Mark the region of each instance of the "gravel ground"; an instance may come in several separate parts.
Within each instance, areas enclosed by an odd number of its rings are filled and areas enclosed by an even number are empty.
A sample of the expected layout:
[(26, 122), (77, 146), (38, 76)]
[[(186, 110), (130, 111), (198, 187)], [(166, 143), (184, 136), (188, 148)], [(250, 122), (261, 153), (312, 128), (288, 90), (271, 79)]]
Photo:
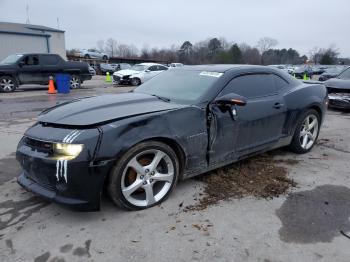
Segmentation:
[(23, 133), (35, 120), (38, 113), (44, 108), (77, 97), (108, 93), (128, 92), (131, 87), (112, 87), (100, 77), (94, 77), (93, 81), (87, 81), (83, 89), (74, 91), (68, 95), (47, 95), (43, 87), (30, 86), (11, 94), (0, 94), (0, 233), (0, 261), (183, 261), (260, 261), (264, 262), (285, 261), (349, 261), (350, 227), (350, 115), (336, 111), (329, 111), (320, 134), (319, 142), (308, 155), (296, 155), (282, 149), (212, 172), (201, 177), (181, 182), (168, 200), (159, 206), (144, 211), (128, 212), (116, 209), (108, 198), (103, 199), (101, 212), (85, 213), (72, 211), (56, 204), (48, 203), (19, 187), (14, 180), (20, 170), (14, 158), (16, 146)]

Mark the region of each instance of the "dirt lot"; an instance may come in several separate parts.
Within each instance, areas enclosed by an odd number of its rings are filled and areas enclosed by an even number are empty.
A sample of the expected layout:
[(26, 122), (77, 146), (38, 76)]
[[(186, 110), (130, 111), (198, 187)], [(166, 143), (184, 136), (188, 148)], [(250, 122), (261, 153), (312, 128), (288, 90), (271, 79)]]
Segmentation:
[(264, 262), (285, 261), (349, 261), (350, 227), (350, 115), (335, 111), (329, 111), (320, 134), (319, 142), (308, 155), (296, 155), (282, 149), (218, 170), (201, 177), (181, 182), (168, 200), (159, 206), (140, 212), (126, 212), (115, 208), (107, 198), (103, 199), (101, 212), (89, 213), (74, 212), (58, 205), (45, 202), (20, 188), (14, 180), (20, 169), (14, 158), (16, 146), (23, 133), (35, 120), (38, 113), (44, 108), (77, 97), (129, 91), (129, 87), (112, 87), (102, 81), (100, 76), (88, 82), (82, 90), (75, 90), (69, 95), (47, 95), (43, 90), (34, 86), (12, 94), (0, 94), (0, 232), (0, 261), (163, 261), (260, 261)]

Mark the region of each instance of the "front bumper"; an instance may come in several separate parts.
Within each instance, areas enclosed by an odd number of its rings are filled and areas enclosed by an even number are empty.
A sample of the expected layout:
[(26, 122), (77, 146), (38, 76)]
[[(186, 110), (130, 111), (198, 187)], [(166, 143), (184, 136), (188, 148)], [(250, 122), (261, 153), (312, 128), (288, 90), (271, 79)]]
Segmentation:
[(113, 73), (113, 83), (114, 85), (123, 84), (128, 84), (126, 85), (130, 84), (130, 77), (128, 76), (122, 76), (114, 75)]
[[(79, 210), (90, 211), (95, 211), (100, 209), (100, 200), (103, 189), (104, 181), (111, 167), (111, 162), (107, 161), (98, 161), (94, 156), (98, 139), (98, 131), (94, 129), (81, 130), (75, 141), (80, 144), (84, 144), (84, 150), (74, 159), (68, 160), (53, 158), (51, 146), (52, 142), (45, 142), (48, 141), (62, 142), (66, 136), (75, 130), (67, 129), (48, 127), (37, 124), (27, 130), (26, 135), (19, 143), (17, 148), (16, 157), (23, 170), (22, 174), (18, 178), (18, 183), (26, 189), (51, 201), (71, 206)], [(50, 137), (51, 139), (34, 138), (34, 134), (43, 137)]]
[(51, 201), (73, 207), (78, 210), (85, 210), (83, 211), (89, 210), (93, 211), (94, 210), (98, 210), (100, 206), (96, 206), (92, 205), (88, 201), (70, 197), (63, 196), (61, 195), (57, 192), (44, 187), (37, 183), (33, 180), (30, 177), (26, 172), (22, 172), (22, 173), (17, 179), (18, 184), (20, 185), (27, 190), (40, 196), (50, 201)]
[(348, 94), (331, 94), (333, 93), (329, 94), (329, 107), (335, 108), (339, 109), (350, 110), (350, 93)]

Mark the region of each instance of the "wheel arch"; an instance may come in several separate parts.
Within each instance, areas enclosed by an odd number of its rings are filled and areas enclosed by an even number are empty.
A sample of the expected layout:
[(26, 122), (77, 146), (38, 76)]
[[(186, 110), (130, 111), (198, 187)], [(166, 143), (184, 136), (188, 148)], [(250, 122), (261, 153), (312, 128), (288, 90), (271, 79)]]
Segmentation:
[[(120, 158), (131, 148), (136, 146), (141, 143), (153, 141), (160, 142), (165, 144), (173, 149), (179, 161), (179, 180), (182, 180), (184, 172), (186, 165), (186, 154), (182, 146), (174, 139), (167, 137), (151, 137), (153, 138), (149, 138), (142, 140), (138, 141), (132, 144), (126, 149), (122, 151), (121, 151), (116, 155), (114, 159), (116, 160)], [(104, 178), (103, 186), (101, 189), (101, 193), (106, 192), (108, 184), (109, 179), (111, 175), (112, 166), (111, 165), (110, 169), (107, 174)]]

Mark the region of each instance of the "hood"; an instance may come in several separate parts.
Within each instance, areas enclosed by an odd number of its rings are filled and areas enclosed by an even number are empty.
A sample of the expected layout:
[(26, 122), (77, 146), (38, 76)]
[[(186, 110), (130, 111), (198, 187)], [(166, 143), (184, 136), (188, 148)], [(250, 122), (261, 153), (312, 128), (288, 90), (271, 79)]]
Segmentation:
[(125, 93), (123, 94), (118, 94), (98, 96), (79, 99), (56, 106), (43, 111), (37, 121), (51, 124), (77, 126), (90, 126), (139, 115), (175, 109), (185, 106), (161, 101), (157, 98), (146, 94), (136, 93)]
[(332, 88), (346, 89), (350, 89), (350, 79), (345, 79), (333, 78), (324, 82), (324, 83), (327, 87), (334, 89)]
[(113, 74), (113, 75), (122, 76), (130, 75), (138, 73), (140, 73), (140, 71), (133, 70), (129, 69), (126, 69), (118, 71), (114, 73)]
[(13, 64), (0, 64), (0, 70), (7, 70), (12, 69), (17, 65)]

